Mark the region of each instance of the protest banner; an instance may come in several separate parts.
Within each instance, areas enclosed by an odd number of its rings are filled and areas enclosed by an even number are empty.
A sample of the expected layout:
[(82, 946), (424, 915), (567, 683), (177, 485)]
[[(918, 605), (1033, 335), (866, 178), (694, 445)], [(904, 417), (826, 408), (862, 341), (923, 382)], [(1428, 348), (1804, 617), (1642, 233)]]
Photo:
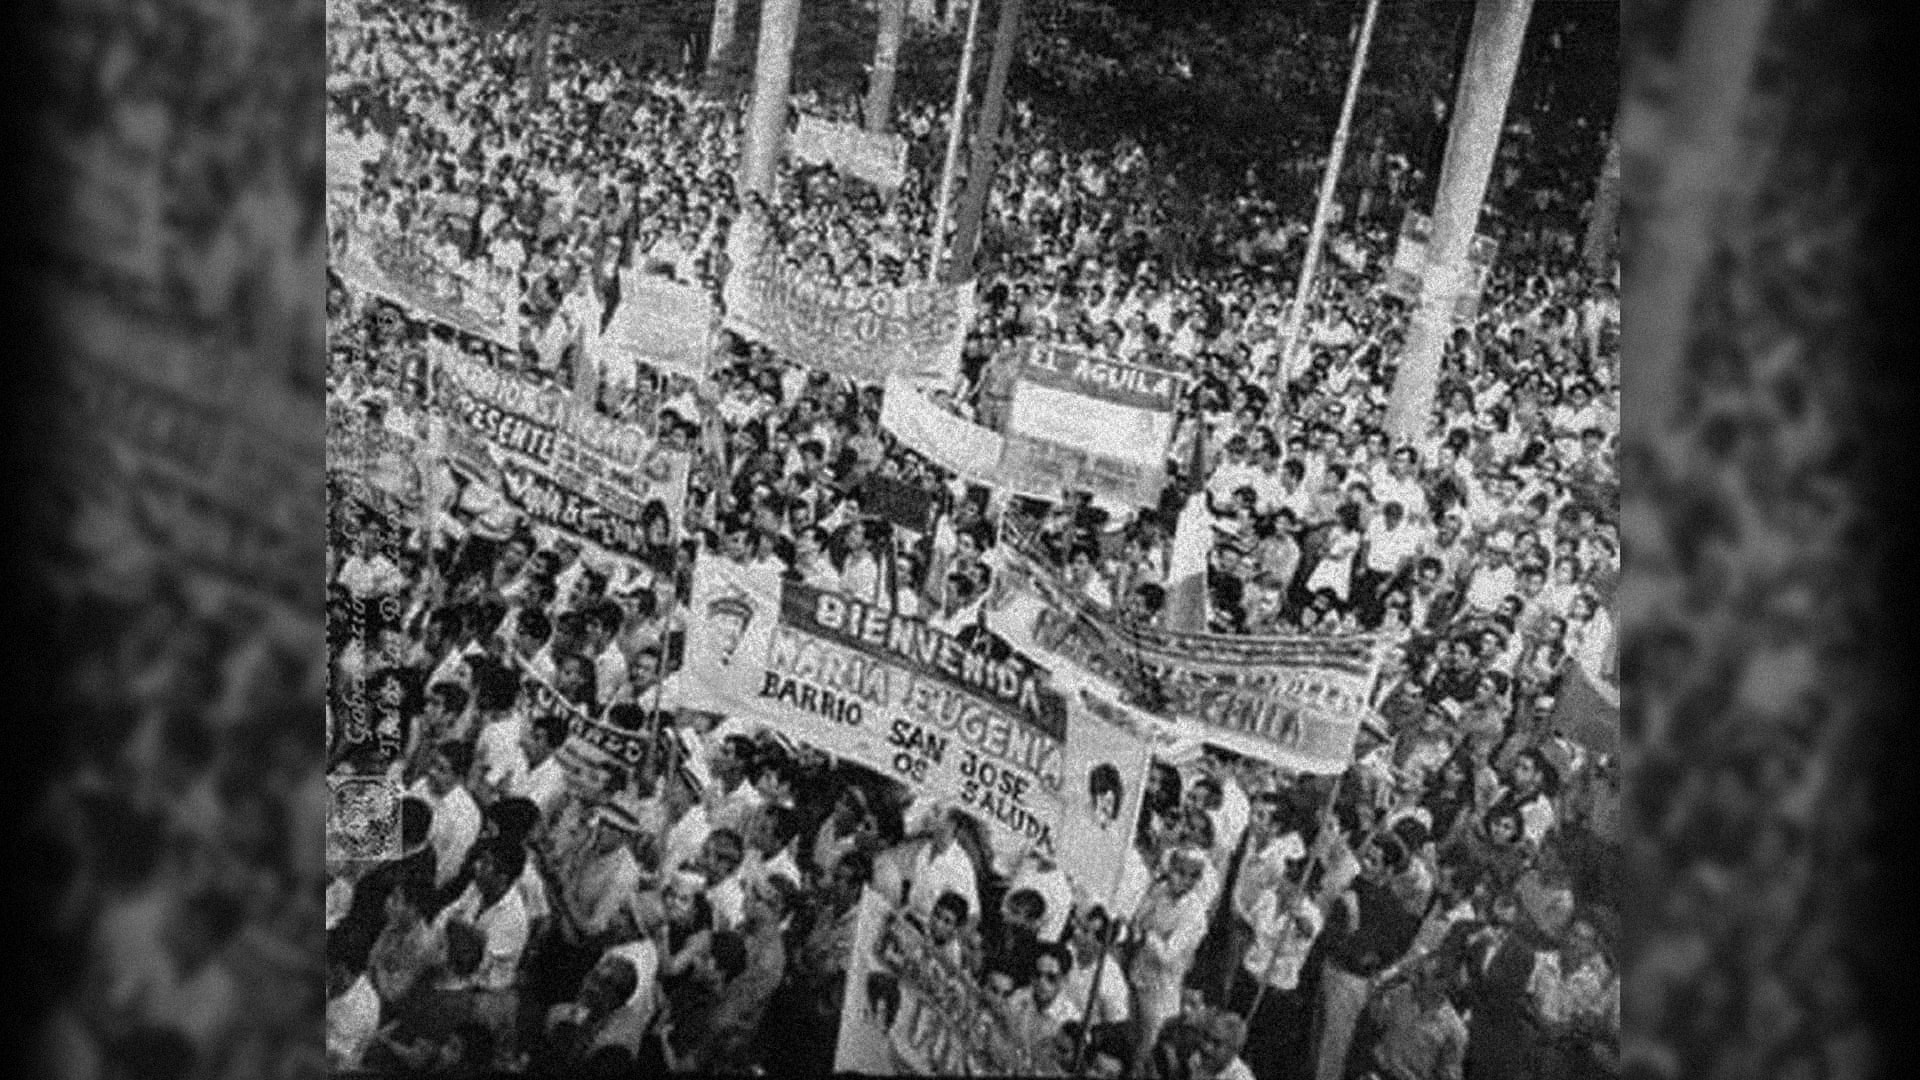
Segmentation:
[(539, 676), (522, 658), (515, 656), (512, 661), (522, 680), (522, 685), (533, 716), (560, 715), (568, 719), (568, 737), (554, 752), (573, 791), (585, 797), (597, 798), (605, 789), (609, 769), (619, 767), (632, 775), (647, 758), (648, 738), (645, 732), (623, 730), (594, 718), (578, 705), (564, 698), (552, 684)]
[(724, 290), (727, 326), (774, 349), (783, 358), (870, 384), (882, 384), (893, 374), (920, 383), (947, 382), (957, 373), (974, 306), (972, 283), (946, 284), (920, 283), (895, 287), (848, 287), (810, 279), (800, 271), (789, 267), (764, 226), (743, 219), (733, 225), (727, 249), (732, 266)]
[(870, 887), (862, 893), (851, 947), (834, 1066), (835, 1072), (865, 1075), (1014, 1076), (1038, 1074), (1035, 1048), (1027, 1044), (1010, 1018), (1005, 1001), (977, 983), (912, 915)]
[(639, 430), (581, 407), (570, 395), (550, 386), (537, 385), (461, 354), (438, 357), (436, 401), (445, 414), (485, 441), (498, 468), (499, 487), (511, 503), (536, 521), (554, 527), (622, 556), (641, 557), (660, 537), (648, 537), (649, 523), (663, 523), (670, 542), (691, 464), (688, 453), (668, 450)]
[[(1411, 303), (1417, 303), (1423, 290), (1428, 270), (1428, 248), (1431, 231), (1431, 218), (1410, 209), (1405, 215), (1393, 255), (1382, 288), (1385, 293)], [(1483, 234), (1474, 236), (1469, 248), (1469, 287), (1456, 301), (1455, 322), (1471, 322), (1476, 316), (1498, 248), (1494, 240)]]
[(831, 122), (813, 116), (801, 115), (789, 139), (789, 150), (796, 160), (830, 165), (843, 173), (856, 177), (888, 192), (898, 189), (905, 180), (908, 148), (905, 140), (897, 134), (871, 132), (855, 125)]
[(1165, 455), (1172, 436), (1181, 378), (1172, 372), (1116, 361), (1085, 350), (1046, 344), (1030, 351), (1020, 368), (1009, 408), (1000, 472), (1021, 487), (1053, 493), (1073, 488), (1134, 505), (1155, 505), (1166, 477)]
[(1001, 546), (1004, 582), (990, 602), (989, 624), (1017, 648), (1051, 665), (1064, 661), (1119, 686), (1129, 704), (1197, 726), (1209, 742), (1298, 772), (1337, 773), (1349, 766), (1359, 726), (1369, 713), (1371, 688), (1378, 672), (1382, 643), (1372, 635), (1255, 637), (1174, 632), (1127, 624), (1096, 608), (1009, 534)]
[(770, 724), (833, 755), (863, 764), (925, 796), (948, 800), (988, 824), (999, 847), (1057, 852), (1067, 725), (1065, 702), (1046, 684), (1047, 672), (1019, 653), (997, 662), (916, 618), (895, 614), (844, 595), (744, 570), (715, 557), (695, 563), (685, 673), (692, 695), (704, 708)]
[(880, 424), (906, 447), (967, 482), (984, 486), (1006, 488), (1020, 494), (1037, 494), (1007, 483), (999, 468), (1005, 442), (1000, 434), (948, 412), (904, 380), (892, 379), (885, 388)]
[(1147, 718), (1090, 688), (1082, 687), (1064, 695), (1068, 702), (1068, 734), (1065, 756), (1066, 781), (1057, 862), (1070, 878), (1097, 896), (1107, 895), (1117, 884), (1133, 839), (1133, 824), (1138, 821), (1154, 744)]
[(717, 342), (719, 314), (706, 289), (660, 276), (628, 272), (620, 281), (620, 299), (605, 330), (594, 343), (592, 348), (672, 373), (698, 378), (706, 376)]
[(518, 300), (504, 290), (475, 281), (457, 269), (442, 264), (418, 244), (374, 232), (356, 221), (349, 227), (346, 248), (333, 260), (332, 267), (350, 287), (383, 297), (424, 317), (510, 349), (518, 349)]

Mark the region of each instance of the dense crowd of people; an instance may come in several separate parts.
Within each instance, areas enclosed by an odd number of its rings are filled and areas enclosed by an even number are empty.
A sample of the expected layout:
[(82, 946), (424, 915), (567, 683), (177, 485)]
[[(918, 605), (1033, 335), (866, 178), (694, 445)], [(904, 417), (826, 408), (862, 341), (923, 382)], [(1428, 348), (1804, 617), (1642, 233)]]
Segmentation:
[[(328, 1056), (339, 1067), (456, 1073), (500, 1066), (779, 1074), (833, 1069), (859, 897), (902, 886), (930, 939), (990, 991), (1050, 1075), (1445, 1078), (1607, 1075), (1618, 1070), (1618, 769), (1611, 748), (1563, 720), (1571, 687), (1614, 679), (1618, 307), (1612, 289), (1569, 256), (1535, 246), (1496, 262), (1475, 318), (1454, 334), (1429, 429), (1397, 444), (1383, 424), (1408, 312), (1381, 289), (1400, 192), (1381, 180), (1382, 213), (1341, 228), (1300, 349), (1281, 340), (1306, 214), (1248, 177), (1206, 196), (1170, 189), (1146, 139), (1065, 152), (1047, 115), (1016, 97), (988, 205), (973, 324), (958, 378), (933, 398), (965, 420), (998, 429), (1023, 350), (1065, 342), (1187, 373), (1160, 504), (1130, 507), (1075, 491), (1045, 502), (972, 486), (901, 446), (879, 422), (884, 395), (727, 333), (702, 378), (648, 368), (601, 337), (624, 293), (653, 276), (722, 291), (730, 223), (763, 212), (790, 264), (819, 279), (865, 288), (925, 275), (944, 122), (942, 102), (900, 100), (892, 123), (910, 144), (908, 181), (890, 198), (827, 167), (783, 165), (773, 200), (737, 195), (739, 104), (702, 101), (685, 75), (577, 61), (559, 34), (544, 99), (536, 102), (512, 49), (472, 34), (454, 9), (413, 4), (361, 8), (359, 32), (332, 55), (336, 123), (382, 144), (336, 222), (336, 252), (363, 232), (403, 236), (507, 312), (513, 340), (486, 340), (330, 281), (329, 414), (426, 441), (433, 357), (453, 349), (570, 394), (694, 457), (689, 494), (634, 557), (615, 558), (530, 519), (431, 458), (421, 461), (415, 514), (336, 489), (329, 574), (330, 772), (389, 777), (404, 793), (391, 857), (333, 860), (327, 892)], [(997, 846), (973, 816), (780, 733), (708, 710), (680, 679), (694, 561), (725, 559), (916, 616), (986, 650), (1015, 537), (1114, 620), (1235, 635), (1378, 634), (1392, 644), (1351, 769), (1338, 777), (1301, 775), (1203, 743), (1157, 762), (1119, 889), (1072, 881), (1050, 859)], [(559, 757), (574, 710), (637, 736), (646, 752), (585, 791)], [(940, 492), (938, 519), (923, 537), (878, 517), (866, 494), (873, 476)], [(379, 738), (348, 738), (352, 715)]]

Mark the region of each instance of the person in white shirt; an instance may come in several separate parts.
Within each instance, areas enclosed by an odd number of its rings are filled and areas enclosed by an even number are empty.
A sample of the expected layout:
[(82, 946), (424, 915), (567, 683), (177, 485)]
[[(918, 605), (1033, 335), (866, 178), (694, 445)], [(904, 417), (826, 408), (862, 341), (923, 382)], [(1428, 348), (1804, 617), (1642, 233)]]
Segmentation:
[(1377, 617), (1379, 599), (1407, 573), (1419, 551), (1421, 535), (1406, 519), (1405, 510), (1399, 502), (1389, 501), (1383, 504), (1379, 516), (1370, 523), (1366, 533), (1361, 570), (1356, 576), (1356, 601), (1368, 622)]
[(1263, 515), (1276, 513), (1290, 493), (1286, 481), (1286, 475), (1281, 462), (1280, 451), (1276, 443), (1269, 436), (1263, 443), (1257, 456), (1257, 467), (1244, 485), (1254, 490), (1256, 510)]
[(744, 845), (739, 833), (729, 828), (719, 828), (709, 834), (692, 868), (702, 876), (705, 883), (705, 895), (711, 909), (716, 930), (733, 930), (739, 927), (745, 912), (745, 884), (740, 873), (744, 860)]
[(1137, 1065), (1145, 1065), (1163, 1025), (1180, 1011), (1182, 986), (1208, 924), (1209, 907), (1199, 886), (1207, 861), (1205, 853), (1188, 847), (1171, 851), (1165, 875), (1149, 890), (1132, 929), (1140, 944), (1129, 975), (1136, 992), (1141, 1028)]
[(1306, 956), (1324, 924), (1324, 916), (1304, 884), (1281, 878), (1270, 879), (1265, 887), (1249, 891), (1237, 890), (1236, 911), (1253, 931), (1250, 944), (1235, 975), (1233, 992), (1229, 1000), (1237, 1009), (1251, 1009), (1258, 998), (1251, 1026), (1253, 1036), (1243, 1053), (1260, 1076), (1276, 1075), (1283, 1061), (1300, 1054), (1311, 1013), (1310, 1001), (1298, 989)]
[(435, 852), (435, 887), (444, 887), (457, 876), (480, 832), (482, 816), (477, 804), (460, 780), (470, 772), (473, 754), (470, 745), (454, 740), (446, 740), (435, 747), (426, 772), (407, 792), (421, 799), (432, 811), (427, 841)]
[(1072, 969), (1072, 956), (1067, 947), (1053, 940), (1041, 943), (1035, 959), (1031, 983), (1009, 995), (1008, 1005), (1014, 1028), (1030, 1046), (1042, 1046), (1059, 1034), (1063, 1026), (1081, 1020), (1081, 1001), (1065, 992), (1068, 972)]
[(526, 849), (515, 844), (493, 843), (483, 848), (475, 858), (473, 880), (465, 892), (442, 912), (435, 924), (443, 931), (454, 920), (471, 926), (481, 934), (484, 953), (474, 981), (475, 988), (492, 991), (513, 990), (520, 963), (530, 936), (529, 920), (518, 890), (514, 886), (525, 869)]
[(840, 592), (843, 584), (839, 571), (834, 568), (826, 553), (827, 531), (816, 525), (800, 531), (795, 541), (795, 556), (791, 574), (805, 584), (824, 591)]
[(549, 714), (538, 718), (530, 725), (519, 744), (525, 767), (515, 771), (505, 788), (507, 796), (528, 799), (537, 807), (543, 820), (551, 820), (567, 792), (567, 773), (555, 752), (568, 736), (568, 718), (558, 714)]
[(1225, 444), (1223, 461), (1217, 465), (1206, 484), (1209, 506), (1216, 513), (1225, 513), (1232, 507), (1235, 492), (1242, 486), (1255, 486), (1261, 476), (1261, 471), (1248, 461), (1248, 443), (1244, 436), (1236, 434), (1230, 437)]
[(1243, 1057), (1243, 1049), (1248, 1040), (1249, 1023), (1239, 1015), (1221, 1010), (1208, 1010), (1200, 1024), (1201, 1037), (1198, 1048), (1190, 1055), (1187, 1075), (1194, 1080), (1254, 1080), (1255, 1075)]
[[(1131, 1018), (1130, 991), (1114, 948), (1102, 949), (1102, 942), (1110, 930), (1110, 920), (1105, 908), (1095, 904), (1075, 914), (1069, 944), (1073, 961), (1063, 993), (1071, 1000), (1080, 1003), (1093, 1002), (1089, 1016), (1093, 1025), (1124, 1024)], [(1097, 972), (1099, 985), (1096, 998), (1094, 985)]]
[(683, 783), (668, 783), (662, 795), (666, 819), (672, 822), (662, 842), (661, 870), (670, 874), (692, 869), (712, 829), (705, 806), (695, 798), (693, 792)]
[(1234, 880), (1233, 895), (1228, 898), (1230, 917), (1219, 989), (1231, 992), (1237, 967), (1253, 937), (1242, 911), (1251, 905), (1259, 892), (1283, 880), (1298, 882), (1307, 850), (1295, 823), (1295, 814), (1283, 795), (1274, 791), (1265, 791), (1251, 799), (1251, 815)]
[(608, 1019), (595, 1045), (617, 1045), (637, 1054), (645, 1034), (659, 1010), (660, 998), (659, 980), (666, 914), (663, 901), (656, 892), (636, 892), (629, 905), (633, 930), (638, 938), (610, 947), (601, 961), (624, 960), (632, 965), (637, 975), (633, 991)]
[(794, 854), (798, 842), (799, 821), (797, 812), (790, 807), (773, 803), (764, 803), (751, 816), (745, 835), (746, 850), (740, 875), (746, 886), (750, 887), (776, 874), (797, 882), (803, 878)]
[(978, 871), (966, 850), (958, 842), (958, 808), (937, 805), (931, 816), (929, 837), (913, 857), (907, 867), (908, 905), (923, 918), (930, 918), (933, 904), (943, 892), (953, 891), (966, 900), (968, 911), (978, 911)]
[(606, 600), (594, 604), (588, 611), (585, 624), (587, 635), (583, 653), (593, 659), (597, 702), (608, 703), (629, 700), (631, 693), (629, 664), (616, 642), (625, 613), (616, 601)]
[(624, 915), (641, 886), (642, 873), (631, 846), (638, 833), (638, 823), (630, 813), (610, 805), (596, 810), (590, 846), (578, 855), (558, 878), (562, 888), (558, 896), (561, 933), (577, 945), (602, 939), (620, 929)]
[(1497, 610), (1502, 600), (1516, 590), (1517, 578), (1510, 561), (1511, 538), (1507, 534), (1497, 533), (1488, 540), (1481, 565), (1473, 572), (1466, 591), (1466, 601), (1469, 608), (1481, 614), (1488, 614)]
[(761, 793), (749, 780), (757, 752), (753, 739), (743, 734), (729, 734), (716, 738), (717, 730), (709, 735), (708, 743), (712, 748), (705, 758), (709, 776), (704, 795), (707, 820), (714, 829), (727, 828), (738, 832), (744, 830), (753, 814), (765, 800)]

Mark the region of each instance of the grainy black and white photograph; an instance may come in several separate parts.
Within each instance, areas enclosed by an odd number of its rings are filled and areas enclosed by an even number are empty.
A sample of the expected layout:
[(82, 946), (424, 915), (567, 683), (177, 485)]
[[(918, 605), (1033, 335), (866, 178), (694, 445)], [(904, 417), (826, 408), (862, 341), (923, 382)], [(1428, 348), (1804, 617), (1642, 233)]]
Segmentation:
[(1914, 957), (1894, 896), (1912, 737), (1901, 706), (1904, 505), (1918, 457), (1884, 445), (1918, 401), (1899, 361), (1897, 106), (1876, 83), (1899, 38), (1838, 0), (49, 0), (25, 5), (7, 83), (29, 151), (0, 157), (22, 197), (0, 201), (0, 254), (24, 317), (3, 421), (11, 527), (9, 783), (27, 1074), (78, 1080), (540, 1075), (992, 1075), (1349, 1080), (1878, 1076), (1901, 1057), (1899, 994)]
[(1620, 699), (1614, 599), (1619, 577), (1619, 10), (1604, 4), (1519, 0), (1173, 5), (1072, 0), (690, 2), (336, 0), (327, 8), (327, 1060), (362, 1073), (875, 1074), (1426, 1080), (1620, 1075)]

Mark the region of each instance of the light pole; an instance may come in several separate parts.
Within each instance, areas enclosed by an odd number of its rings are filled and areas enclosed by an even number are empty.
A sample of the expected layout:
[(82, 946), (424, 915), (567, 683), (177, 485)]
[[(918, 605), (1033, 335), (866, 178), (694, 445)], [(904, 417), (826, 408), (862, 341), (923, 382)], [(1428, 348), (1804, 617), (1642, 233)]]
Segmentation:
[(945, 246), (945, 235), (951, 215), (952, 190), (956, 175), (976, 46), (981, 0), (973, 0), (969, 10), (966, 35), (949, 124), (949, 134), (942, 174), (936, 198), (937, 213), (929, 258), (928, 281), (938, 281)]
[(1455, 100), (1446, 150), (1435, 200), (1424, 281), (1390, 396), (1386, 428), (1398, 442), (1414, 443), (1424, 435), (1437, 390), (1444, 349), (1452, 333), (1459, 295), (1470, 285), (1467, 256), (1478, 226), (1531, 10), (1533, 0), (1478, 0), (1468, 47)]
[(1305, 309), (1311, 296), (1350, 134), (1351, 124), (1379, 6), (1379, 0), (1368, 0), (1350, 68), (1349, 77), (1327, 164), (1324, 169), (1314, 216), (1293, 299), (1284, 324), (1283, 335), (1285, 349), (1277, 381), (1282, 387), (1295, 371), (1300, 353)]

